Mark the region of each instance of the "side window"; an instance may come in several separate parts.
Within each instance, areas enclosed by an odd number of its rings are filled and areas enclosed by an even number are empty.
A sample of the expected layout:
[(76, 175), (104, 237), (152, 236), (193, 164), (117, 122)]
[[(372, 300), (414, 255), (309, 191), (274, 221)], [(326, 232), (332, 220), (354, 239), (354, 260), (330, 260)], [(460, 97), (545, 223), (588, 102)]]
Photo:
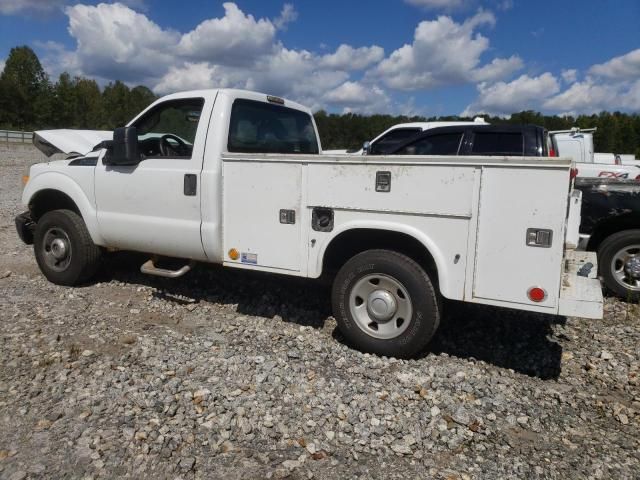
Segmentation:
[(268, 103), (243, 99), (236, 99), (233, 104), (231, 114), (229, 135), (227, 148), (229, 152), (260, 153), (284, 153), (315, 154), (319, 153), (318, 144), (311, 116), (302, 111)]
[(170, 100), (159, 104), (134, 123), (137, 128), (138, 139), (141, 152), (145, 157), (191, 158), (198, 126), (205, 100), (201, 98), (189, 99)]
[(524, 145), (522, 133), (518, 132), (475, 132), (471, 153), (481, 155), (513, 155), (522, 156)]
[(370, 150), (370, 154), (375, 155), (383, 155), (392, 152), (395, 148), (408, 139), (421, 132), (421, 129), (417, 128), (398, 128), (389, 132), (376, 141), (371, 144)]
[(457, 155), (460, 146), (463, 134), (460, 132), (458, 133), (437, 134), (424, 137), (404, 147), (395, 153), (403, 155)]

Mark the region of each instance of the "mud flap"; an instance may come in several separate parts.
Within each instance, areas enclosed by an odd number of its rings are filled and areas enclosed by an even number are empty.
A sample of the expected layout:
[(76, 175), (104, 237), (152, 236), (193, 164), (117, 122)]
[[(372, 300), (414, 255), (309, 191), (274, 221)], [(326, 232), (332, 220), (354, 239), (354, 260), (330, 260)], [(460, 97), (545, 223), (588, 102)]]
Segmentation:
[(603, 318), (603, 302), (602, 287), (597, 275), (597, 260), (596, 253), (571, 250), (565, 252), (564, 267), (559, 298), (558, 314), (566, 316), (599, 319)]

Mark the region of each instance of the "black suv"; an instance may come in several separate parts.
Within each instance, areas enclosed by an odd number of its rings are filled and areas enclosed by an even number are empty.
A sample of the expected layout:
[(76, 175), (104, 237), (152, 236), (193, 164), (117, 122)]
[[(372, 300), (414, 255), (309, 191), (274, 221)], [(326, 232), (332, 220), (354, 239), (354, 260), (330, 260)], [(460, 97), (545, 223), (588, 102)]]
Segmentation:
[(439, 127), (426, 130), (408, 139), (389, 151), (388, 155), (489, 155), (512, 156), (556, 156), (550, 147), (548, 131), (542, 127), (533, 125), (508, 126), (490, 125), (462, 125), (456, 126)]

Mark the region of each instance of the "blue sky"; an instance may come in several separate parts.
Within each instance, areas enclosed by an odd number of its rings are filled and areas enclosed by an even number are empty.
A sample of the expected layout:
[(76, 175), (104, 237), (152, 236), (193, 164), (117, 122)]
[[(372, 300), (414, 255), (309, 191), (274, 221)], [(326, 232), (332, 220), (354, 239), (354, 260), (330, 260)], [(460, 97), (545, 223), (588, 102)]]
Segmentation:
[(145, 84), (161, 94), (183, 89), (224, 86), (254, 89), (295, 99), (314, 108), (338, 112), (347, 111), (433, 115), (490, 113), (506, 114), (527, 108), (552, 113), (589, 113), (604, 110), (640, 111), (640, 0), (447, 0), (295, 1), (238, 0), (226, 3), (212, 0), (167, 1), (153, 0), (126, 0), (121, 3), (59, 0), (0, 0), (0, 69), (12, 46), (25, 44), (33, 47), (54, 80), (61, 71), (95, 78), (102, 84), (119, 78), (132, 85)]

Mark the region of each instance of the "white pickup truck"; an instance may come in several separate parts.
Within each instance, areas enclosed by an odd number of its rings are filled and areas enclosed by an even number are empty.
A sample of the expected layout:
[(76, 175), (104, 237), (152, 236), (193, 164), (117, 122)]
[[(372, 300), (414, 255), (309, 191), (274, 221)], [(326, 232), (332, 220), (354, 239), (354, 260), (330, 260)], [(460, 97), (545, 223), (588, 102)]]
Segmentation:
[(394, 125), (387, 129), (370, 141), (364, 142), (363, 148), (356, 150), (347, 150), (343, 149), (333, 150), (324, 150), (323, 153), (328, 155), (345, 154), (360, 155), (364, 154), (377, 155), (387, 154), (397, 146), (409, 139), (424, 131), (436, 128), (454, 126), (481, 125), (489, 125), (482, 117), (477, 117), (472, 121), (441, 121), (419, 122), (403, 123)]
[(569, 130), (555, 131), (549, 131), (550, 140), (556, 153), (561, 156), (567, 156), (573, 159), (576, 164), (578, 177), (592, 178), (623, 179), (636, 180), (640, 179), (640, 162), (636, 161), (633, 155), (619, 155), (611, 153), (600, 153), (594, 152), (594, 146), (593, 135), (597, 128), (584, 129), (573, 128)]
[[(15, 219), (18, 233), (27, 244), (33, 242), (36, 259), (44, 275), (55, 284), (74, 285), (90, 280), (106, 251), (129, 250), (149, 253), (149, 260), (140, 268), (146, 273), (176, 278), (186, 273), (198, 262), (219, 263), (227, 267), (315, 278), (325, 273), (334, 275), (332, 298), (334, 314), (346, 339), (360, 349), (377, 354), (410, 357), (422, 350), (434, 334), (442, 315), (442, 298), (554, 314), (596, 318), (602, 317), (602, 297), (594, 253), (576, 252), (580, 214), (580, 192), (572, 189), (570, 159), (517, 157), (323, 156), (311, 111), (289, 100), (246, 91), (220, 89), (177, 93), (158, 100), (124, 127), (114, 130), (113, 139), (92, 148), (82, 133), (37, 132), (35, 143), (48, 152), (73, 151), (82, 155), (32, 166), (22, 197), (29, 210)], [(161, 257), (184, 260), (174, 269), (162, 268)]]

